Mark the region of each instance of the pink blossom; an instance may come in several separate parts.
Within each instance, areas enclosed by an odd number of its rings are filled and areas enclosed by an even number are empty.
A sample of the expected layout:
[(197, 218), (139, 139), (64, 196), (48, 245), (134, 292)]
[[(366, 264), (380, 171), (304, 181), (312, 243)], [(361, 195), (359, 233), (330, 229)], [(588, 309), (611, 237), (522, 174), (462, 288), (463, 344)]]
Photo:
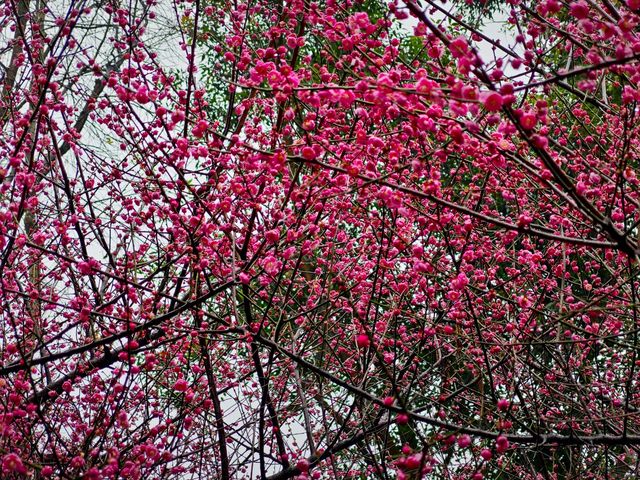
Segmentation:
[(94, 259), (88, 259), (90, 260), (78, 262), (76, 266), (79, 272), (83, 275), (88, 275), (92, 274), (95, 270), (99, 270), (100, 264)]
[(589, 8), (588, 4), (584, 1), (580, 0), (580, 1), (575, 2), (570, 5), (570, 11), (573, 16), (578, 19), (586, 19), (589, 15)]
[(359, 348), (368, 348), (370, 344), (370, 341), (369, 337), (365, 334), (360, 334), (356, 336), (356, 344), (357, 344)]
[(454, 39), (449, 45), (450, 52), (454, 59), (460, 58), (468, 53), (468, 49), (469, 49), (467, 41), (464, 37), (460, 36)]
[(186, 380), (184, 379), (179, 379), (174, 383), (173, 388), (175, 391), (180, 392), (185, 392), (188, 388), (188, 384)]
[(472, 441), (470, 436), (466, 434), (465, 434), (458, 436), (457, 442), (459, 447), (462, 448), (466, 448), (471, 445)]
[(302, 472), (308, 472), (310, 467), (310, 465), (309, 461), (305, 459), (300, 459), (296, 464), (296, 468)]
[(451, 281), (451, 288), (458, 291), (462, 290), (468, 285), (469, 281), (468, 277), (463, 273), (460, 273), (455, 279)]
[(497, 92), (489, 92), (482, 95), (482, 102), (485, 109), (489, 112), (497, 112), (501, 110), (503, 105), (503, 96)]
[(150, 101), (149, 94), (148, 90), (146, 86), (140, 86), (136, 92), (135, 97), (136, 101), (142, 104), (146, 104)]
[(2, 472), (9, 474), (12, 473), (16, 473), (22, 475), (24, 475), (28, 472), (21, 458), (16, 454), (14, 453), (10, 453), (5, 455), (2, 459)]
[(308, 146), (304, 146), (301, 152), (302, 157), (306, 160), (310, 161), (315, 159), (317, 155), (315, 151), (312, 147)]
[(409, 422), (409, 417), (408, 415), (403, 413), (400, 413), (396, 415), (396, 423), (399, 425), (407, 425)]
[(504, 453), (509, 447), (509, 443), (508, 439), (504, 436), (500, 435), (496, 440), (496, 451), (499, 453)]

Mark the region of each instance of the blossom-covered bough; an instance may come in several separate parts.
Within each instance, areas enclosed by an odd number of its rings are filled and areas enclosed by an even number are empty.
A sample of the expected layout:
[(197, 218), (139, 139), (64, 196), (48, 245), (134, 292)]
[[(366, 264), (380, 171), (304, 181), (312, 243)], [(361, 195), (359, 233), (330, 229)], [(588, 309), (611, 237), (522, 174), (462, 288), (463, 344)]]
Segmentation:
[[(0, 478), (223, 478), (632, 478), (638, 475), (640, 436), (640, 382), (638, 282), (639, 197), (640, 3), (636, 0), (511, 0), (488, 5), (433, 2), (226, 0), (161, 1), (7, 0), (1, 13), (0, 178)], [(481, 26), (490, 13), (504, 20), (507, 42)]]

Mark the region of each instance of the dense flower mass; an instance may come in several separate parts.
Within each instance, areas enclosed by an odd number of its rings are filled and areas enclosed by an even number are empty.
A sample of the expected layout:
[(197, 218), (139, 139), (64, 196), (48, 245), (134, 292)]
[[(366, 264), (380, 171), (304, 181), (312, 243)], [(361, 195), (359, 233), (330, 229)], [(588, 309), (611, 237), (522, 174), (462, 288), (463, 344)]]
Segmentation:
[[(103, 2), (6, 0), (1, 11), (0, 168), (0, 478), (164, 479), (415, 478), (633, 478), (640, 466), (640, 320), (639, 316), (640, 162), (640, 2), (613, 0), (392, 1), (368, 0), (140, 0)], [(501, 21), (501, 42), (488, 24)]]

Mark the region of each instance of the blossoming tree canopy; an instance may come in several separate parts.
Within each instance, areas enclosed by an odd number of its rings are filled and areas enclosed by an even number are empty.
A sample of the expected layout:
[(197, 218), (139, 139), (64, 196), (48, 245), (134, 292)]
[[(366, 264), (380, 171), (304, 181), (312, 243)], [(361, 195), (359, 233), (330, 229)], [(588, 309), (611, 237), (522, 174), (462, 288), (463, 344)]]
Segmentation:
[[(75, 0), (7, 0), (2, 11), (0, 124), (0, 478), (167, 479), (308, 478), (630, 478), (637, 475), (640, 443), (639, 192), (640, 2), (615, 0), (393, 1), (145, 0), (90, 2)], [(502, 42), (488, 25), (493, 18), (501, 20)]]

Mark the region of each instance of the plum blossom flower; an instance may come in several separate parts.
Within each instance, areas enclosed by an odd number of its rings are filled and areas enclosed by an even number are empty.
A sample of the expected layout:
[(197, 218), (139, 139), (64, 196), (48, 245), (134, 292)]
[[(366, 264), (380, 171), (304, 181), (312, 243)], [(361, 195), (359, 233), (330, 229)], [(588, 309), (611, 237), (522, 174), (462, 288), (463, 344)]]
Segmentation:
[(2, 473), (6, 474), (11, 473), (16, 473), (20, 475), (24, 475), (28, 472), (21, 458), (17, 454), (13, 453), (9, 453), (2, 458)]

